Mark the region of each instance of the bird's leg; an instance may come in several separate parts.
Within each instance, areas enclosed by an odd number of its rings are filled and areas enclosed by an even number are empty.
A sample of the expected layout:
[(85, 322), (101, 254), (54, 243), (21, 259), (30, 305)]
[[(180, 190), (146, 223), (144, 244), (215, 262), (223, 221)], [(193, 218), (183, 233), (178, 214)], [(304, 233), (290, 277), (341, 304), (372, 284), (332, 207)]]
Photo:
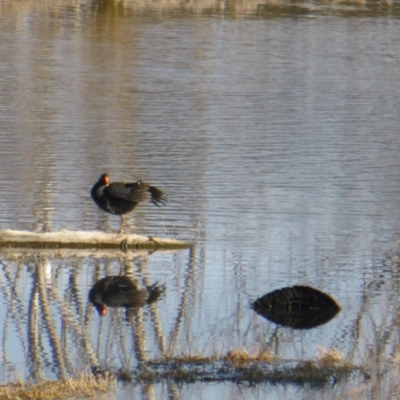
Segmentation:
[(120, 228), (119, 232), (116, 237), (117, 238), (122, 234), (123, 230), (124, 217), (122, 214), (121, 217)]

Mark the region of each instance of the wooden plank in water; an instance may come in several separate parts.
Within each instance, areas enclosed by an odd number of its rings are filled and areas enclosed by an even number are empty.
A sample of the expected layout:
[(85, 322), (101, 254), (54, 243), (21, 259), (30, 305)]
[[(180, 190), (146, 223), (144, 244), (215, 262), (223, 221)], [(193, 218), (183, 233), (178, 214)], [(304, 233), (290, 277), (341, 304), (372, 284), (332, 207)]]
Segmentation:
[(191, 247), (190, 243), (171, 238), (144, 236), (133, 234), (123, 234), (117, 237), (116, 233), (107, 233), (99, 231), (75, 231), (61, 230), (57, 232), (49, 232), (41, 233), (25, 231), (8, 230), (4, 230), (0, 232), (0, 247), (22, 248), (51, 248), (55, 249), (62, 248), (91, 249), (120, 249), (124, 251), (131, 249), (146, 249), (150, 250), (165, 249), (183, 249)]

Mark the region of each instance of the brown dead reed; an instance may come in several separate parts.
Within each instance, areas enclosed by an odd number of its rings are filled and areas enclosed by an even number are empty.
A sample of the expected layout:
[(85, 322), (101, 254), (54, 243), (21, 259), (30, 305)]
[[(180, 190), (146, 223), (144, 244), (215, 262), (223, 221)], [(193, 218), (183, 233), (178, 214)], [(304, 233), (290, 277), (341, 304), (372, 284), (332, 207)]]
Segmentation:
[(111, 374), (104, 373), (101, 377), (97, 377), (82, 375), (76, 378), (72, 378), (65, 381), (47, 381), (35, 383), (17, 382), (0, 386), (0, 399), (25, 400), (48, 400), (68, 398), (92, 398), (102, 393), (106, 393), (114, 389), (116, 385), (116, 378)]

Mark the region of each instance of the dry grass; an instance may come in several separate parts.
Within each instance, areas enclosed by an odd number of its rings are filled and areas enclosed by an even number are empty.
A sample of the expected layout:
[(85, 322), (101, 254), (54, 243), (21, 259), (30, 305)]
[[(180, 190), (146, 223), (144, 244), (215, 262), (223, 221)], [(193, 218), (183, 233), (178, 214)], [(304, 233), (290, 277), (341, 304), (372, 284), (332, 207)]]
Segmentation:
[(316, 355), (318, 363), (322, 365), (327, 367), (332, 366), (339, 364), (346, 364), (345, 358), (344, 358), (342, 354), (340, 354), (338, 350), (334, 349), (324, 350), (326, 349), (320, 348), (317, 351), (317, 355)]
[(230, 363), (235, 366), (239, 366), (251, 362), (261, 361), (264, 362), (269, 362), (277, 360), (276, 356), (266, 350), (262, 350), (254, 351), (250, 353), (245, 349), (234, 349), (229, 351), (228, 351), (226, 355), (222, 356), (221, 359)]
[(252, 362), (260, 361), (265, 362), (276, 361), (276, 356), (266, 350), (256, 350), (250, 353), (246, 349), (234, 349), (230, 350), (225, 354), (219, 354), (215, 353), (209, 356), (205, 356), (201, 354), (187, 354), (183, 353), (176, 356), (165, 354), (155, 362), (172, 363), (209, 363), (215, 361), (222, 361), (229, 362), (232, 366), (237, 366)]
[(188, 354), (182, 353), (179, 355), (175, 356), (167, 354), (163, 354), (162, 358), (161, 358), (155, 361), (159, 362), (172, 363), (170, 362), (178, 363), (208, 363), (216, 360), (219, 357), (215, 354), (214, 354), (210, 356), (205, 356), (200, 354), (194, 353), (196, 354)]
[(37, 383), (30, 383), (18, 382), (0, 386), (0, 399), (27, 400), (47, 400), (67, 398), (77, 397), (82, 398), (92, 398), (99, 395), (99, 393), (107, 393), (115, 387), (116, 381), (114, 377), (110, 374), (100, 377), (86, 376), (82, 375), (76, 378), (63, 381), (49, 381)]

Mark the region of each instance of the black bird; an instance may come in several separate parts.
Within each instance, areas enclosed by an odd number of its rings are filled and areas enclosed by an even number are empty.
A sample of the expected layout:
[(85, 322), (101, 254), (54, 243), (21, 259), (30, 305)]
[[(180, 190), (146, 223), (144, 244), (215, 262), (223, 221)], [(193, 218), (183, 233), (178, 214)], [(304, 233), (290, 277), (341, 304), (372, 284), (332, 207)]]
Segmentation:
[(89, 292), (89, 301), (95, 306), (100, 316), (105, 316), (107, 313), (107, 307), (115, 307), (138, 308), (154, 302), (165, 292), (165, 285), (160, 285), (154, 284), (141, 289), (138, 288), (137, 281), (125, 276), (108, 276), (96, 282)]
[(122, 234), (124, 219), (124, 214), (131, 212), (140, 202), (151, 201), (155, 206), (166, 205), (167, 199), (163, 192), (163, 191), (140, 180), (136, 182), (132, 183), (116, 182), (110, 183), (109, 175), (105, 172), (94, 185), (91, 190), (91, 197), (98, 207), (104, 211), (121, 217), (120, 229), (118, 235)]

